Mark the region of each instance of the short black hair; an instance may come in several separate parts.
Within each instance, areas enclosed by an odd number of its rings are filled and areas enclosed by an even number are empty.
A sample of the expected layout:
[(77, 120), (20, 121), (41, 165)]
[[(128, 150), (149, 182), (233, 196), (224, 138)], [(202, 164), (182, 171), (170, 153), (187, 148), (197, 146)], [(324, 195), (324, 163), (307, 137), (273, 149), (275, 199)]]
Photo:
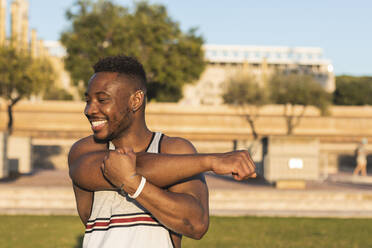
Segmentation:
[(114, 56), (108, 56), (100, 59), (93, 67), (95, 73), (102, 72), (116, 72), (130, 77), (139, 82), (139, 86), (142, 90), (146, 90), (146, 74), (144, 69), (141, 63), (135, 58), (130, 56), (122, 55), (118, 55)]

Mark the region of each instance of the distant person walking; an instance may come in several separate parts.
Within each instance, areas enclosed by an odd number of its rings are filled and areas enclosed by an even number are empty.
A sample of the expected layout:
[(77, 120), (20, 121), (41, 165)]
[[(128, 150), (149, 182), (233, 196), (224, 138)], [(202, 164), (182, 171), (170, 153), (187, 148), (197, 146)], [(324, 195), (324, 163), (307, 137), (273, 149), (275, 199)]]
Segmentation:
[(360, 172), (362, 176), (366, 176), (367, 174), (367, 156), (366, 147), (365, 147), (368, 142), (369, 141), (365, 138), (363, 138), (361, 142), (359, 144), (356, 150), (356, 166), (354, 170), (353, 175), (358, 175), (359, 173)]

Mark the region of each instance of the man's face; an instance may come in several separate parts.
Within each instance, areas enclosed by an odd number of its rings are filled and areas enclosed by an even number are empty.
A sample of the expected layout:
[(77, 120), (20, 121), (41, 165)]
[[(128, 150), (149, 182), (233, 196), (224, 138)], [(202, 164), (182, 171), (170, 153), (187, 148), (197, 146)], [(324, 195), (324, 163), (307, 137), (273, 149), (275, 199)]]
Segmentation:
[(130, 126), (132, 122), (133, 116), (129, 106), (130, 92), (126, 86), (125, 77), (117, 77), (119, 73), (111, 72), (100, 72), (93, 75), (89, 82), (87, 90), (85, 94), (86, 100), (86, 106), (84, 112), (90, 123), (96, 140), (102, 142), (106, 142), (113, 139), (121, 137)]

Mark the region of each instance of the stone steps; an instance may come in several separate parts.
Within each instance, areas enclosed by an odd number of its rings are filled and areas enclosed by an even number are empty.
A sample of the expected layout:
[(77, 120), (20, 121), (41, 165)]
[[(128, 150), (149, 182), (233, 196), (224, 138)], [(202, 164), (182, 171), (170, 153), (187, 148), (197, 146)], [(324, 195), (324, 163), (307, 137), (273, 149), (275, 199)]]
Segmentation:
[[(311, 191), (289, 191), (269, 189), (267, 190), (251, 190), (210, 190), (210, 213), (216, 215), (248, 215), (271, 216), (301, 216), (324, 217), (372, 217), (372, 191), (319, 191), (315, 190)], [(68, 187), (0, 187), (0, 214), (76, 214), (76, 207), (72, 188)]]
[(347, 216), (354, 217), (372, 217), (372, 192), (365, 191), (363, 192), (334, 192), (312, 191), (261, 191), (257, 192), (235, 191), (220, 191), (210, 191), (210, 209), (212, 214), (223, 214), (229, 212), (233, 215), (236, 213), (252, 215), (285, 216), (305, 216), (322, 217), (326, 216), (331, 217), (343, 217)]
[(46, 187), (48, 188), (40, 187), (14, 187), (10, 188), (6, 187), (0, 187), (0, 213), (2, 209), (12, 209), (16, 210), (27, 209), (46, 209), (44, 210), (53, 209), (75, 209), (76, 207), (74, 196), (72, 188), (62, 187)]

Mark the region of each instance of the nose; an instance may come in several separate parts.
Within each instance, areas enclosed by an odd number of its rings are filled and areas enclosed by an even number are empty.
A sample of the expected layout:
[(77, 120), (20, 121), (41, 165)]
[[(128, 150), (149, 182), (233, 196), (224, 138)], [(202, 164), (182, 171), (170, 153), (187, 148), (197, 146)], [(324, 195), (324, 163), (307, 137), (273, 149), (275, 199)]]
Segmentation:
[(97, 113), (98, 111), (98, 109), (96, 105), (92, 100), (91, 102), (87, 102), (84, 110), (84, 114), (88, 117), (93, 115)]

